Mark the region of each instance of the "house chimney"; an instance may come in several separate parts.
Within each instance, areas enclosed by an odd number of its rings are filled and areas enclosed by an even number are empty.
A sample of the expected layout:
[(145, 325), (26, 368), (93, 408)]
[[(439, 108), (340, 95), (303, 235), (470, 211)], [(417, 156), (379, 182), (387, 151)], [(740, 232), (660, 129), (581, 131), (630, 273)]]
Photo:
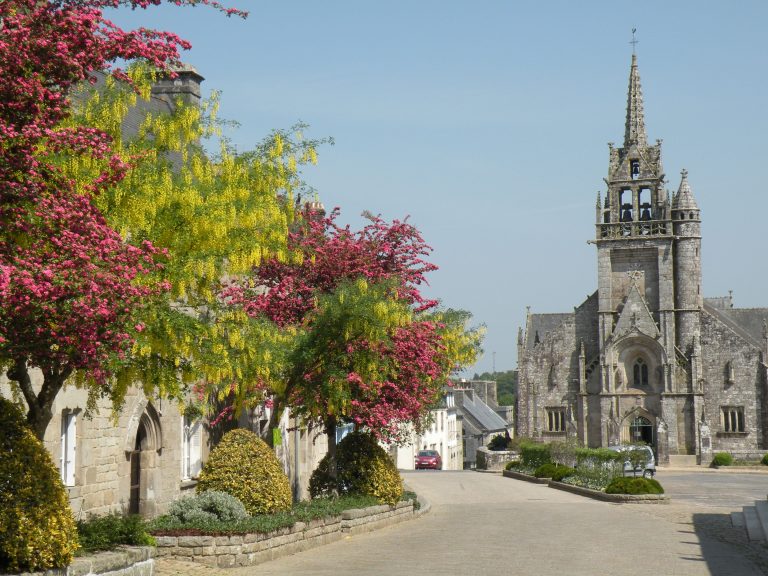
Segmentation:
[(161, 77), (152, 87), (152, 95), (166, 101), (172, 105), (180, 98), (185, 104), (196, 105), (200, 104), (201, 96), (200, 83), (205, 80), (196, 70), (194, 67), (188, 64), (182, 64), (174, 70), (176, 77), (172, 78), (168, 76)]

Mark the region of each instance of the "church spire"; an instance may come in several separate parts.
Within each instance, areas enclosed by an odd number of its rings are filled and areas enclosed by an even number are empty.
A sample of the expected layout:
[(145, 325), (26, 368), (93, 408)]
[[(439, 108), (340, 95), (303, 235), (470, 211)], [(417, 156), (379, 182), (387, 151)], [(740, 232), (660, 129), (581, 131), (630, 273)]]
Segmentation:
[(624, 146), (626, 149), (634, 144), (645, 147), (647, 144), (647, 139), (644, 120), (642, 90), (641, 87), (636, 55), (633, 53), (630, 73), (628, 93)]

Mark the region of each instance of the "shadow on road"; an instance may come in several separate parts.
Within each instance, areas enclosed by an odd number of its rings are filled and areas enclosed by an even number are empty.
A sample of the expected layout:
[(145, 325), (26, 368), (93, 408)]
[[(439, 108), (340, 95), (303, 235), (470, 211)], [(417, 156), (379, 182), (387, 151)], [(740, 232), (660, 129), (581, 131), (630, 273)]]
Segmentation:
[(701, 556), (689, 559), (706, 562), (709, 573), (713, 576), (741, 576), (764, 575), (768, 574), (768, 548), (763, 542), (750, 542), (744, 528), (733, 527), (729, 513), (696, 513), (692, 515), (693, 527), (701, 546)]

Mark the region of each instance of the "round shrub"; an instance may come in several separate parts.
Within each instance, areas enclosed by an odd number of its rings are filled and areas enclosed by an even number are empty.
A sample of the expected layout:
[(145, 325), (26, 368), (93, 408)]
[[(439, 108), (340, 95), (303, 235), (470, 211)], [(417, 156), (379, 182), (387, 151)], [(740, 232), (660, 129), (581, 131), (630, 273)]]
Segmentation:
[(541, 465), (534, 470), (534, 476), (538, 478), (552, 478), (557, 466), (553, 463), (547, 463)]
[(514, 460), (507, 462), (505, 466), (505, 470), (514, 470), (520, 467), (520, 461), (518, 460)]
[(534, 475), (538, 478), (551, 478), (552, 480), (559, 481), (568, 476), (575, 474), (575, 470), (573, 468), (558, 464), (548, 463), (539, 467), (534, 471)]
[(61, 481), (59, 472), (46, 449), (25, 424), (22, 414), (12, 403), (0, 396), (0, 572), (40, 571), (66, 567), (71, 561), (78, 544), (76, 528), (66, 491)]
[(761, 464), (764, 465), (768, 466), (768, 453), (764, 455), (761, 460)]
[(225, 492), (209, 490), (193, 496), (182, 498), (173, 502), (169, 508), (168, 515), (184, 523), (194, 522), (200, 520), (221, 521), (225, 522), (239, 520), (249, 516), (242, 502), (234, 496)]
[(712, 462), (712, 466), (729, 466), (733, 464), (733, 458), (731, 454), (726, 452), (719, 452), (714, 455)]
[(383, 503), (394, 505), (399, 501), (403, 493), (402, 480), (396, 467), (386, 452), (371, 434), (354, 432), (344, 437), (336, 449), (337, 472), (335, 481), (330, 472), (331, 463), (328, 454), (323, 458), (310, 479), (310, 494), (314, 498), (336, 494), (356, 494), (373, 496)]
[(292, 502), (290, 483), (272, 449), (254, 433), (244, 429), (235, 429), (225, 434), (220, 442), (212, 451), (200, 474), (197, 489), (200, 493), (212, 490), (225, 492), (240, 500), (250, 515), (264, 514), (290, 509)]
[(630, 494), (634, 495), (649, 494), (663, 494), (664, 490), (657, 480), (640, 477), (615, 477), (606, 488), (605, 492), (608, 494)]

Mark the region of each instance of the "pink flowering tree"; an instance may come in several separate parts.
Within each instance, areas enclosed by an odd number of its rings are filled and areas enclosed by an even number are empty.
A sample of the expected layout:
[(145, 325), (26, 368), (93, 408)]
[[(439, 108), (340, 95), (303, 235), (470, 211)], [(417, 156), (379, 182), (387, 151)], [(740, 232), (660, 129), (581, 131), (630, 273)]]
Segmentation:
[(416, 228), (405, 221), (387, 222), (369, 215), (370, 222), (357, 232), (334, 223), (339, 211), (335, 211), (327, 218), (311, 217), (290, 236), (289, 244), (304, 256), (297, 262), (271, 260), (254, 270), (253, 278), (230, 287), (225, 295), (255, 317), (265, 316), (282, 327), (296, 331), (284, 370), (276, 376), (272, 387), (274, 403), (270, 428), (275, 427), (285, 406), (309, 422), (321, 422), (328, 436), (330, 453), (334, 454), (336, 425), (348, 422), (371, 430), (381, 438), (398, 441), (406, 423), (419, 423), (439, 397), (450, 373), (464, 363), (471, 362), (479, 350), (480, 331), (466, 329), (467, 315), (437, 310), (437, 302), (424, 298), (419, 289), (436, 266), (426, 260), (431, 251)]
[[(162, 70), (171, 70), (189, 44), (172, 33), (143, 29), (126, 32), (104, 17), (103, 9), (122, 6), (135, 9), (160, 4), (162, 0), (1, 0), (0, 5), (0, 363), (9, 379), (17, 383), (28, 405), (28, 420), (36, 435), (41, 439), (49, 422), (54, 398), (71, 375), (91, 385), (92, 397), (110, 392), (111, 366), (119, 364), (144, 326), (134, 321), (138, 310), (169, 287), (156, 274), (164, 256), (149, 242), (137, 239), (134, 246), (111, 229), (93, 202), (93, 197), (122, 180), (131, 165), (113, 152), (112, 139), (104, 132), (87, 126), (65, 127), (71, 108), (70, 96), (77, 85), (91, 80), (93, 72), (110, 70), (115, 61), (143, 60)], [(89, 156), (102, 162), (103, 170), (88, 182), (76, 182), (51, 160), (57, 153)], [(239, 12), (226, 9), (212, 0), (172, 0), (175, 5), (209, 5), (230, 14)], [(30, 375), (31, 368), (39, 368), (43, 375), (42, 388), (34, 388)], [(120, 69), (112, 69), (119, 78), (129, 79)]]

